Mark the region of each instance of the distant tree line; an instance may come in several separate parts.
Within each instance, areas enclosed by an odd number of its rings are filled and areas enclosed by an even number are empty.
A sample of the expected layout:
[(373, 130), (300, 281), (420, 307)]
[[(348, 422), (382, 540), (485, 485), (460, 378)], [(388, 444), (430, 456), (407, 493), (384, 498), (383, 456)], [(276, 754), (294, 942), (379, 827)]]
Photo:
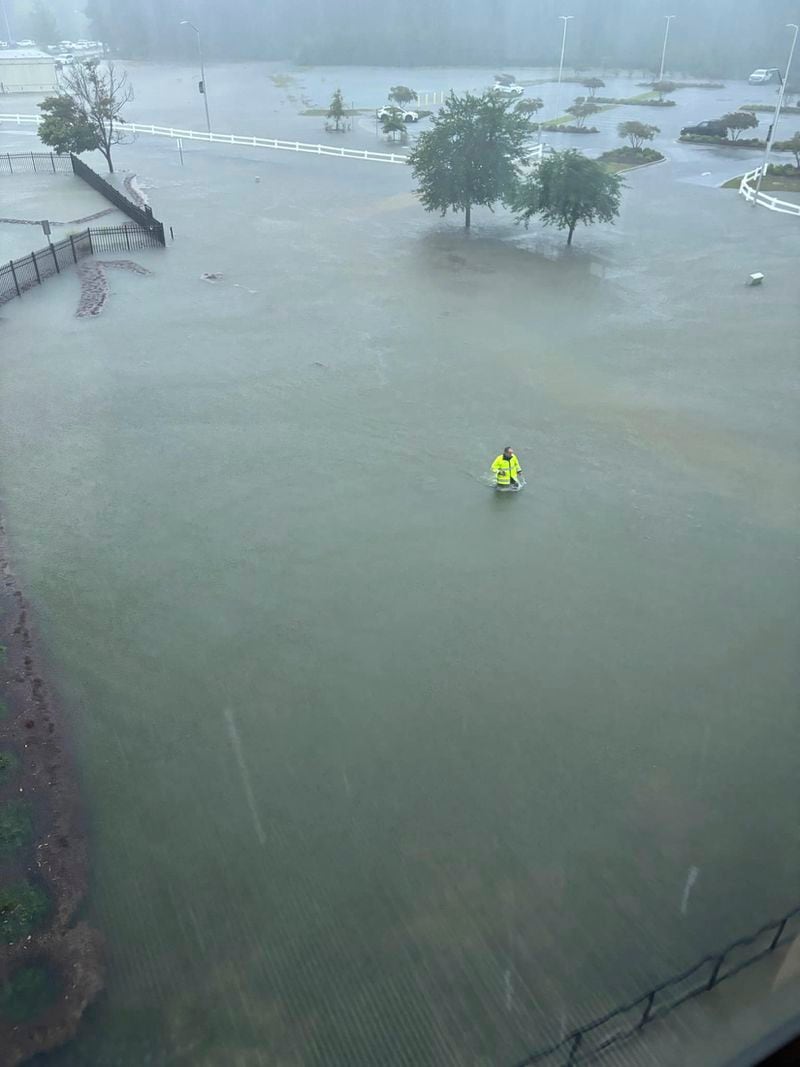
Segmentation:
[[(220, 59), (288, 59), (300, 63), (412, 65), (554, 65), (559, 55), (562, 0), (415, 0), (340, 0), (335, 4), (312, 0), (153, 0), (85, 0), (94, 38), (103, 39), (126, 56), (159, 59), (191, 57), (194, 43), (179, 22), (186, 17), (201, 27), (208, 56)], [(671, 30), (667, 69), (705, 76), (742, 77), (756, 67), (784, 65), (788, 42), (785, 24), (796, 19), (796, 0), (771, 0), (768, 5), (745, 0), (673, 0), (668, 11), (677, 16)], [(569, 9), (576, 19), (570, 24), (567, 67), (658, 71), (664, 22), (650, 0), (618, 0), (612, 5), (593, 0), (574, 0)]]

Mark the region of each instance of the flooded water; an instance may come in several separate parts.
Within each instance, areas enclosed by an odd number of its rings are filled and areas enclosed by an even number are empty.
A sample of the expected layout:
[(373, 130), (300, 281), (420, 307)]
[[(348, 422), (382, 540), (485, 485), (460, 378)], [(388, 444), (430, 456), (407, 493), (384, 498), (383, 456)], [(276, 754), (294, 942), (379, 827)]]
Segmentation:
[[(94, 878), (90, 909), (108, 939), (109, 984), (75, 1044), (49, 1061), (61, 1065), (506, 1065), (795, 904), (800, 851), (796, 828), (798, 576), (796, 221), (746, 207), (736, 195), (687, 180), (683, 161), (631, 174), (619, 224), (578, 233), (569, 253), (561, 235), (480, 211), (473, 234), (420, 211), (404, 168), (331, 159), (193, 148), (182, 169), (173, 145), (143, 140), (119, 152), (176, 238), (166, 251), (135, 254), (152, 278), (117, 272), (102, 318), (75, 320), (79, 283), (66, 275), (3, 309), (0, 411), (0, 488), (17, 569), (34, 605), (55, 681), (71, 718), (90, 826)], [(522, 494), (494, 495), (481, 476), (507, 443), (518, 451), (528, 483)], [(760, 290), (743, 285), (753, 269), (767, 275)]]

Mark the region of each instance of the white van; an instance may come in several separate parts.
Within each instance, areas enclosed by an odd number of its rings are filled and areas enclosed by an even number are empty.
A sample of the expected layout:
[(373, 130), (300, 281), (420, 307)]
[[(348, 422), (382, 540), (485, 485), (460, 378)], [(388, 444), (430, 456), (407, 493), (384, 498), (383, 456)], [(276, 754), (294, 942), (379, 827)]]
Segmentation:
[(779, 68), (766, 68), (764, 69), (758, 69), (752, 72), (748, 80), (751, 85), (759, 84), (780, 83), (781, 79)]

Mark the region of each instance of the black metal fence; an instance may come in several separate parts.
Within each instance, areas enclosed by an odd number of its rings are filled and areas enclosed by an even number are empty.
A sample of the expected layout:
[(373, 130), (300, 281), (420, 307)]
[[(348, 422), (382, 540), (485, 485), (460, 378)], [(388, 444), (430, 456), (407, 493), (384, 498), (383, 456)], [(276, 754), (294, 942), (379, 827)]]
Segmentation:
[(82, 259), (98, 252), (111, 252), (128, 251), (149, 247), (161, 247), (157, 235), (136, 226), (126, 224), (119, 227), (89, 228), (79, 233), (73, 234), (56, 243), (0, 266), (0, 305), (43, 283), (46, 278), (59, 274), (65, 269), (76, 264)]
[(0, 305), (21, 294), (37, 285), (41, 285), (45, 279), (54, 275), (92, 253), (91, 239), (88, 231), (68, 237), (19, 259), (11, 261), (0, 267)]
[(557, 1043), (533, 1052), (518, 1063), (515, 1067), (530, 1067), (537, 1064), (545, 1064), (549, 1067), (569, 1067), (594, 1061), (612, 1046), (641, 1031), (646, 1025), (670, 1012), (685, 1002), (710, 990), (767, 956), (780, 946), (800, 934), (800, 922), (792, 929), (795, 920), (800, 920), (800, 906), (783, 916), (764, 925), (752, 935), (732, 942), (719, 953), (707, 956), (686, 971), (665, 981), (634, 1000), (574, 1030)]
[(26, 153), (0, 153), (0, 172), (9, 174), (39, 172), (49, 173), (66, 172), (73, 172), (71, 156), (42, 152), (30, 152)]
[(71, 155), (71, 162), (74, 173), (98, 191), (108, 200), (122, 211), (138, 225), (155, 236), (159, 244), (166, 246), (163, 223), (154, 218), (151, 208), (147, 206), (141, 208), (134, 204), (118, 190), (84, 163), (77, 156)]

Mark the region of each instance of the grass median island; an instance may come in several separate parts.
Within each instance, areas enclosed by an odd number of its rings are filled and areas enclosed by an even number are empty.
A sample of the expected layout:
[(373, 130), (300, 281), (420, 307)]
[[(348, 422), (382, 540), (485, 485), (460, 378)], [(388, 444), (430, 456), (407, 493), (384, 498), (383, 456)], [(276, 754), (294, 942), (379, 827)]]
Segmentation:
[(665, 159), (662, 153), (652, 148), (644, 147), (634, 148), (627, 145), (606, 152), (598, 157), (598, 162), (603, 164), (611, 173), (624, 171), (652, 163), (658, 163)]
[[(761, 192), (793, 192), (800, 193), (800, 171), (791, 164), (779, 165), (774, 169), (775, 165), (771, 165), (769, 171), (762, 180), (760, 188)], [(738, 190), (743, 176), (741, 175), (724, 183), (722, 188)]]
[(30, 933), (45, 917), (49, 908), (48, 897), (43, 890), (26, 882), (20, 882), (4, 887), (0, 887), (0, 938), (6, 942), (14, 942)]

